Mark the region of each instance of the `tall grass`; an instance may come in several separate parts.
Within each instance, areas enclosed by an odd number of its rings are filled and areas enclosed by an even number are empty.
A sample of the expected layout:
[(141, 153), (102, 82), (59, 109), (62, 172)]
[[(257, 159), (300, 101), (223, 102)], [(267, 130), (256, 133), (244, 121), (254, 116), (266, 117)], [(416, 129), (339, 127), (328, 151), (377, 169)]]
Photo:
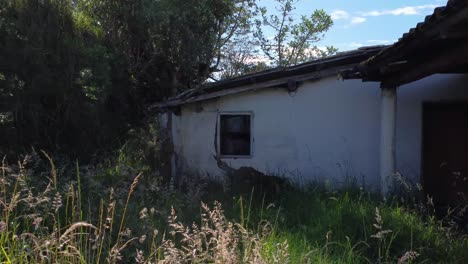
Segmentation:
[[(75, 161), (61, 169), (44, 153), (49, 164), (47, 171), (37, 157), (28, 157), (17, 164), (10, 165), (3, 161), (2, 165), (0, 205), (2, 209), (0, 220), (0, 261), (7, 263), (466, 263), (468, 256), (468, 237), (456, 233), (433, 217), (425, 217), (419, 214), (410, 206), (399, 203), (385, 203), (362, 191), (346, 192), (332, 192), (316, 187), (301, 191), (297, 190), (284, 191), (278, 196), (256, 193), (253, 189), (251, 194), (230, 196), (216, 189), (187, 192), (171, 191), (161, 185), (155, 185), (153, 178), (120, 164), (109, 164), (92, 167), (80, 167)], [(123, 178), (110, 186), (95, 183), (110, 174), (116, 178)]]
[[(131, 183), (125, 197), (111, 190), (107, 199), (97, 197), (91, 199), (88, 214), (83, 214), (82, 209), (85, 190), (81, 191), (81, 180), (70, 182), (61, 189), (60, 176), (51, 158), (45, 155), (50, 162), (50, 174), (46, 176), (47, 184), (43, 186), (35, 186), (37, 179), (32, 180), (33, 170), (27, 170), (28, 158), (14, 166), (2, 163), (2, 198), (0, 204), (3, 208), (3, 214), (0, 219), (0, 261), (10, 263), (124, 263), (132, 262), (141, 263), (240, 263), (268, 263), (260, 252), (263, 246), (263, 238), (267, 233), (261, 235), (252, 233), (240, 224), (230, 221), (226, 218), (219, 202), (214, 202), (213, 208), (201, 203), (202, 212), (199, 217), (198, 224), (193, 223), (188, 225), (179, 221), (176, 213), (176, 209), (172, 208), (163, 225), (158, 224), (157, 218), (165, 217), (160, 208), (143, 209), (134, 215), (137, 203), (131, 202), (135, 193), (142, 190), (136, 189), (143, 174), (138, 174)], [(79, 178), (79, 167), (75, 173)], [(275, 251), (270, 254), (275, 257)], [(168, 193), (169, 197), (175, 193)]]

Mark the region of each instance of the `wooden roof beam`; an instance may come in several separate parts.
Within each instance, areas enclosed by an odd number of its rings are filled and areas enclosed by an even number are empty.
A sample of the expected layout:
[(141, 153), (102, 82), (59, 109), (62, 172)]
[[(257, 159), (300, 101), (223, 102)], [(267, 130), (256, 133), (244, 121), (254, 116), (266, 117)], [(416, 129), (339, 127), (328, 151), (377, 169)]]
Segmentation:
[(468, 41), (454, 48), (441, 52), (433, 57), (428, 55), (424, 60), (410, 61), (402, 70), (383, 77), (381, 82), (383, 87), (394, 87), (406, 84), (426, 77), (436, 73), (446, 72), (448, 69), (452, 69), (466, 65), (468, 61)]

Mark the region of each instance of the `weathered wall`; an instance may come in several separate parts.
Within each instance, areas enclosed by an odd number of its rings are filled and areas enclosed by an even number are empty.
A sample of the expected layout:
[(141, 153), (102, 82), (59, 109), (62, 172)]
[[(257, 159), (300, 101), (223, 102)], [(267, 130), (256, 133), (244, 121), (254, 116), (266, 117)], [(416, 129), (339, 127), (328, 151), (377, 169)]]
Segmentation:
[[(173, 116), (173, 136), (178, 166), (187, 168), (212, 176), (223, 175), (212, 155), (216, 154), (215, 143), (217, 114), (223, 111), (253, 111), (253, 133), (254, 141), (252, 158), (232, 159), (223, 159), (234, 168), (249, 166), (266, 173), (288, 177), (300, 184), (317, 179), (326, 179), (333, 183), (344, 183), (353, 177), (358, 183), (378, 187), (379, 183), (379, 146), (380, 90), (377, 83), (364, 83), (358, 80), (341, 81), (334, 78), (327, 78), (319, 81), (303, 83), (295, 94), (290, 94), (282, 88), (226, 96), (218, 99), (182, 106), (181, 116)], [(418, 180), (421, 162), (421, 135), (422, 101), (429, 101), (468, 98), (463, 86), (468, 77), (459, 75), (436, 75), (413, 84), (400, 87), (398, 91), (397, 136), (397, 166), (402, 174)]]
[(422, 122), (423, 110), (423, 102), (468, 102), (468, 75), (460, 75), (438, 74), (398, 88), (397, 137), (396, 155), (397, 157), (397, 168), (405, 177), (413, 182), (418, 182), (421, 177), (421, 168), (422, 162), (421, 158), (422, 148), (422, 132), (423, 126)]

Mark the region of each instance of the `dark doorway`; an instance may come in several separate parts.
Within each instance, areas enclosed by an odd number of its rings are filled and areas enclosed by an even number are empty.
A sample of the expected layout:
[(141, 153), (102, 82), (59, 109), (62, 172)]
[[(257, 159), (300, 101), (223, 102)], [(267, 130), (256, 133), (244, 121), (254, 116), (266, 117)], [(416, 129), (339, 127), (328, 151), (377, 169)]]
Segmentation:
[(436, 207), (454, 207), (466, 204), (468, 196), (468, 103), (426, 103), (423, 107), (423, 173), (422, 179), (425, 192), (432, 197)]

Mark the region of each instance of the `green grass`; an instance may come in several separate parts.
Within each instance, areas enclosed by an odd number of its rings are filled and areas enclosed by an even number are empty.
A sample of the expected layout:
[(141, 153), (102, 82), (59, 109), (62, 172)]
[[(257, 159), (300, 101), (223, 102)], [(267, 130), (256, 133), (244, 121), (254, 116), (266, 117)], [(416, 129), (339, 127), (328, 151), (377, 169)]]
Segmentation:
[[(233, 208), (226, 213), (240, 222), (248, 222), (248, 227), (254, 230), (261, 221), (268, 221), (273, 224), (275, 230), (268, 239), (271, 245), (288, 240), (290, 255), (293, 263), (299, 263), (303, 261), (306, 255), (312, 258), (314, 263), (395, 263), (408, 252), (413, 251), (419, 254), (414, 263), (466, 263), (468, 259), (468, 238), (446, 226), (434, 218), (423, 215), (414, 210), (412, 205), (406, 204), (383, 202), (376, 196), (366, 193), (357, 191), (349, 192), (331, 192), (318, 188), (312, 188), (302, 191), (297, 190), (287, 191), (268, 201), (262, 201), (262, 197), (253, 198), (254, 202), (249, 207), (248, 203), (233, 203)], [(377, 207), (381, 218), (379, 224), (376, 219), (376, 211)], [(242, 215), (249, 215), (249, 221), (241, 219)], [(267, 209), (267, 204), (275, 204)], [(243, 210), (237, 209), (242, 204)], [(377, 236), (380, 230), (381, 237)], [(250, 199), (237, 198), (244, 200)]]
[[(123, 167), (100, 166), (84, 169), (76, 163), (58, 170), (50, 159), (50, 169), (45, 173), (36, 167), (23, 163), (14, 166), (2, 165), (0, 196), (2, 211), (0, 218), (0, 262), (5, 263), (119, 263), (124, 262), (151, 263), (236, 263), (240, 262), (261, 263), (468, 263), (468, 238), (429, 214), (416, 210), (420, 204), (403, 203), (396, 199), (384, 202), (378, 197), (360, 190), (330, 191), (324, 188), (311, 186), (303, 190), (286, 188), (279, 195), (250, 193), (242, 195), (222, 192), (220, 186), (204, 189), (204, 182), (196, 182), (191, 185), (192, 192), (170, 190), (161, 185), (154, 186), (155, 179), (145, 174), (137, 177), (136, 170)], [(96, 179), (106, 178), (110, 170), (118, 182), (111, 186)], [(209, 206), (201, 207), (202, 200)], [(199, 192), (192, 191), (199, 188)]]

